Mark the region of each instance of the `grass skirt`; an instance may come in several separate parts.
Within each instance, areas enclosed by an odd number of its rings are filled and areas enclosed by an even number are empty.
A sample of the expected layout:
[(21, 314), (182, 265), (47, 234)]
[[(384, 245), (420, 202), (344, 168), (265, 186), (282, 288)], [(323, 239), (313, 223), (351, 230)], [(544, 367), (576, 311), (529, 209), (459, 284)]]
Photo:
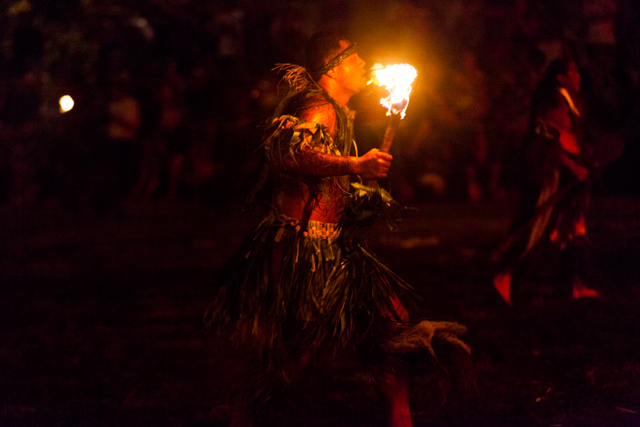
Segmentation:
[[(287, 381), (288, 371), (309, 355), (354, 353), (367, 368), (374, 370), (385, 369), (396, 370), (407, 360), (414, 360), (417, 353), (425, 368), (437, 365), (437, 350), (442, 345), (469, 349), (458, 337), (466, 329), (458, 323), (403, 320), (396, 309), (399, 301), (410, 313), (416, 299), (411, 287), (382, 263), (368, 249), (363, 241), (342, 229), (336, 238), (315, 238), (299, 234), (299, 222), (295, 219), (272, 213), (250, 232), (221, 275), (219, 294), (205, 313), (205, 321), (218, 336), (253, 354), (260, 367), (252, 376), (253, 380), (263, 379), (264, 386), (274, 383), (274, 377)], [(253, 395), (248, 401), (265, 400)], [(280, 259), (280, 269), (275, 267)]]

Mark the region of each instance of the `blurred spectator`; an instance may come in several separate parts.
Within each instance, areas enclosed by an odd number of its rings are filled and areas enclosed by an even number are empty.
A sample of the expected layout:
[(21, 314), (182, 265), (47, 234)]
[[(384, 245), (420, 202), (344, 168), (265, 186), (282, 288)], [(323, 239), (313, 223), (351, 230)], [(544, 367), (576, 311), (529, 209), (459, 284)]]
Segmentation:
[(270, 30), (271, 41), (275, 49), (275, 63), (304, 63), (304, 57), (303, 53), (305, 44), (307, 40), (313, 32), (313, 23), (309, 12), (308, 5), (301, 3), (288, 3), (279, 10), (272, 23)]
[(222, 88), (219, 82), (219, 76), (215, 61), (210, 58), (203, 58), (202, 62), (195, 67), (187, 78), (185, 84), (185, 97), (189, 136), (190, 143), (185, 166), (185, 181), (189, 188), (198, 195), (205, 184), (209, 182), (214, 176), (226, 170), (225, 154), (221, 142), (221, 129), (223, 122), (230, 121), (233, 115), (229, 110), (236, 104), (232, 98), (233, 90), (229, 88)]
[(274, 10), (270, 5), (262, 0), (251, 0), (247, 9), (246, 28), (246, 37), (245, 41), (247, 58), (247, 66), (252, 77), (260, 76), (269, 72), (273, 66), (273, 61), (276, 56), (274, 53), (275, 48), (270, 38), (270, 30), (274, 20)]
[[(459, 0), (426, 3), (413, 0), (374, 1), (363, 3), (334, 0), (318, 3), (293, 3), (227, 0), (207, 3), (187, 2), (183, 8), (139, 3), (108, 10), (68, 5), (50, 16), (35, 3), (31, 12), (6, 17), (1, 64), (3, 72), (0, 102), (3, 142), (0, 164), (0, 199), (18, 204), (32, 203), (43, 188), (42, 162), (50, 162), (43, 150), (35, 146), (43, 127), (38, 124), (41, 92), (37, 87), (44, 74), (56, 77), (61, 69), (81, 73), (86, 82), (73, 80), (98, 99), (121, 69), (129, 70), (132, 79), (143, 84), (133, 87), (141, 116), (137, 137), (145, 155), (134, 196), (143, 200), (165, 191), (173, 195), (180, 186), (202, 185), (217, 174), (234, 170), (251, 156), (251, 133), (260, 118), (277, 100), (271, 67), (275, 63), (301, 61), (302, 45), (311, 32), (321, 27), (359, 36), (360, 50), (370, 63), (409, 62), (419, 70), (419, 80), (408, 115), (398, 132), (398, 146), (406, 142), (408, 154), (397, 152), (395, 171), (402, 170), (402, 191), (410, 198), (413, 190), (477, 200), (500, 199), (517, 191), (512, 175), (519, 170), (514, 153), (519, 147), (529, 109), (529, 95), (544, 63), (571, 50), (583, 68), (584, 94), (590, 107), (605, 156), (621, 159), (607, 173), (620, 176), (604, 184), (637, 189), (635, 174), (640, 144), (636, 144), (638, 107), (638, 11), (630, 0), (588, 0), (576, 2)], [(185, 91), (160, 88), (161, 64), (175, 61), (184, 80)], [(76, 40), (92, 41), (78, 45), (49, 30), (63, 21), (78, 22)], [(433, 67), (438, 68), (444, 84), (424, 90), (440, 76), (430, 74)], [(162, 151), (174, 160), (164, 162), (165, 176), (160, 169)], [(421, 105), (417, 100), (420, 92), (430, 99)], [(183, 104), (181, 113), (169, 104)], [(21, 125), (16, 123), (26, 116), (32, 117)], [(456, 66), (433, 65), (449, 61)], [(91, 106), (93, 117), (101, 113)], [(77, 142), (88, 138), (76, 134)], [(104, 98), (91, 104), (105, 104)], [(172, 122), (181, 115), (180, 124)]]
[(162, 196), (168, 200), (173, 200), (177, 197), (180, 184), (184, 183), (186, 162), (191, 140), (189, 133), (186, 106), (184, 97), (185, 85), (183, 79), (178, 72), (177, 65), (172, 62), (167, 66), (163, 77), (155, 91), (153, 101), (157, 109), (157, 119), (153, 124), (153, 128), (142, 141), (143, 151), (140, 176), (133, 193), (134, 199), (148, 201), (154, 196)]
[(583, 9), (584, 21), (587, 27), (586, 36), (588, 44), (613, 47), (616, 43), (616, 26), (615, 21), (618, 8), (618, 0), (585, 0), (583, 3)]
[(38, 197), (38, 185), (37, 178), (39, 166), (43, 166), (40, 158), (42, 154), (39, 148), (40, 141), (38, 131), (38, 122), (42, 99), (41, 89), (42, 85), (41, 69), (35, 67), (27, 70), (21, 75), (14, 79), (6, 95), (0, 116), (0, 122), (4, 123), (3, 133), (7, 151), (9, 174), (8, 198), (11, 205), (21, 207), (35, 204)]
[(222, 2), (221, 10), (217, 12), (207, 26), (207, 30), (216, 39), (216, 47), (215, 54), (222, 73), (222, 77), (231, 81), (244, 80), (248, 78), (248, 72), (246, 64), (245, 39), (245, 25), (246, 13), (231, 0), (226, 0)]
[(141, 107), (139, 102), (133, 94), (133, 80), (128, 70), (122, 69), (114, 76), (108, 91), (108, 97), (106, 103), (106, 126), (104, 130), (105, 138), (97, 160), (99, 164), (97, 194), (98, 209), (111, 211), (121, 209), (126, 199), (132, 192), (139, 177), (142, 152), (142, 148), (137, 136), (141, 125)]
[(516, 49), (512, 55), (508, 55), (508, 59), (492, 65), (491, 73), (492, 77), (490, 87), (490, 109), (486, 120), (489, 145), (488, 156), (488, 178), (487, 187), (489, 199), (498, 200), (517, 195), (519, 188), (515, 178), (519, 172), (521, 166), (517, 161), (530, 115), (531, 104), (531, 95), (544, 70), (546, 59), (544, 53), (534, 48), (529, 49)]
[(162, 145), (165, 161), (163, 162), (167, 172), (167, 187), (166, 198), (171, 201), (177, 197), (179, 184), (183, 181), (185, 172), (185, 164), (191, 141), (189, 137), (184, 96), (184, 83), (174, 66), (170, 66), (160, 89), (160, 101), (161, 113), (159, 125), (159, 141)]
[(585, 286), (586, 254), (586, 232), (585, 213), (588, 201), (593, 167), (592, 151), (585, 140), (582, 106), (579, 97), (581, 76), (575, 63), (564, 59), (557, 59), (550, 63), (537, 87), (533, 97), (531, 118), (523, 146), (521, 169), (524, 176), (521, 197), (511, 228), (511, 235), (496, 254), (506, 262), (504, 268), (494, 279), (494, 286), (507, 304), (512, 304), (511, 285), (515, 274), (521, 279), (546, 270), (551, 266), (557, 266), (561, 289), (570, 286), (574, 298), (599, 296), (598, 292)]
[(38, 126), (43, 101), (42, 88), (45, 74), (41, 62), (45, 40), (41, 32), (30, 24), (23, 22), (16, 26), (10, 37), (10, 46), (13, 56), (7, 64), (3, 78), (5, 85), (0, 94), (0, 123), (3, 160), (0, 165), (4, 170), (4, 194), (12, 206), (27, 206), (36, 203), (39, 189), (37, 177), (42, 162)]
[(486, 75), (479, 67), (475, 54), (468, 50), (463, 52), (456, 67), (453, 72), (445, 96), (450, 104), (449, 129), (449, 145), (452, 151), (451, 176), (448, 181), (453, 184), (459, 182), (463, 184), (451, 189), (457, 194), (466, 196), (471, 201), (478, 202), (484, 198), (482, 180), (486, 171), (487, 153), (488, 148), (485, 130), (485, 121), (488, 110), (488, 95), (486, 91)]

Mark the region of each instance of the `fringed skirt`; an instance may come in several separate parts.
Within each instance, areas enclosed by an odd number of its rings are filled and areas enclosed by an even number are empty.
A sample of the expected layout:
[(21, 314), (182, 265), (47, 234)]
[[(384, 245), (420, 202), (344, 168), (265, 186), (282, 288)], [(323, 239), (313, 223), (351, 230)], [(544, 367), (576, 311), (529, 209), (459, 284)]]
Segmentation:
[(405, 354), (419, 352), (436, 360), (432, 343), (447, 342), (467, 349), (457, 336), (465, 331), (463, 326), (451, 322), (408, 321), (405, 308), (411, 311), (416, 297), (410, 286), (377, 259), (363, 242), (333, 224), (311, 223), (306, 232), (300, 233), (298, 220), (281, 215), (271, 214), (250, 232), (221, 275), (219, 294), (206, 311), (205, 320), (212, 330), (239, 345), (252, 347), (269, 361), (269, 366), (276, 367), (284, 365), (289, 361), (321, 350), (336, 353), (355, 350), (365, 365), (392, 365)]

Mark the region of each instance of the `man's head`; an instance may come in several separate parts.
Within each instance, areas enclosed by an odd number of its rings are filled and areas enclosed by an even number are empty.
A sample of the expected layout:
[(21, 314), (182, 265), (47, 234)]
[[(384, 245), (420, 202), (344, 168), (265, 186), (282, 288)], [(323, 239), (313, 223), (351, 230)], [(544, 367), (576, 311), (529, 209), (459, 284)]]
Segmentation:
[(340, 42), (343, 38), (336, 34), (322, 31), (313, 34), (307, 43), (305, 50), (306, 66), (307, 70), (311, 73), (314, 78), (319, 77), (318, 72), (322, 75), (321, 71), (328, 61), (340, 53), (341, 49)]
[(354, 46), (347, 40), (335, 34), (326, 32), (320, 32), (315, 34), (310, 38), (305, 51), (306, 56), (307, 68), (314, 79), (334, 97), (342, 104), (347, 102), (349, 98), (359, 92), (366, 86), (365, 63), (358, 55)]
[(575, 92), (580, 92), (580, 87), (581, 77), (576, 63), (570, 60), (562, 58), (558, 58), (551, 62), (547, 67), (543, 80), (546, 80), (550, 83), (558, 87), (564, 87), (569, 90)]
[(580, 90), (581, 76), (579, 72), (578, 68), (575, 62), (570, 62), (567, 67), (566, 73), (558, 75), (558, 80), (562, 85), (564, 87), (571, 91), (575, 92), (579, 92)]

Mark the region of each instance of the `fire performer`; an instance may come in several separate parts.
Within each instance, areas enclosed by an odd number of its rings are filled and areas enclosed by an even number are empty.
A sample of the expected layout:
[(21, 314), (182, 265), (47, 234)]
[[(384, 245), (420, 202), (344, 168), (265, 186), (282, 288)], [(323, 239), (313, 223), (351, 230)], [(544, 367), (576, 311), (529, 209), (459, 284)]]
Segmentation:
[(438, 350), (469, 349), (458, 337), (465, 328), (454, 322), (432, 322), (412, 318), (414, 295), (411, 287), (379, 261), (366, 245), (362, 232), (377, 213), (393, 224), (401, 210), (384, 189), (349, 182), (358, 178), (363, 182), (372, 182), (387, 175), (393, 157), (375, 148), (358, 158), (352, 134), (353, 113), (345, 104), (366, 86), (365, 62), (358, 56), (355, 45), (334, 34), (320, 32), (311, 37), (306, 48), (307, 68), (290, 64), (281, 65), (289, 90), (269, 121), (263, 142), (264, 168), (254, 195), (265, 194), (270, 209), (263, 221), (252, 230), (221, 276), (221, 291), (205, 313), (205, 321), (222, 336), (230, 338), (237, 348), (251, 348), (255, 359), (239, 398), (239, 408), (231, 424), (249, 425), (265, 404), (284, 390), (314, 360), (353, 353), (368, 368), (375, 385), (388, 410), (389, 424), (395, 427), (411, 426), (407, 379), (407, 361), (420, 359), (423, 366), (436, 367)]
[(531, 117), (523, 147), (524, 161), (522, 165), (524, 176), (520, 200), (511, 228), (511, 234), (494, 255), (494, 260), (502, 262), (502, 269), (494, 278), (494, 286), (506, 303), (512, 305), (511, 286), (513, 273), (524, 274), (542, 259), (549, 261), (554, 255), (559, 257), (561, 281), (572, 288), (572, 298), (597, 297), (600, 293), (584, 285), (584, 270), (586, 266), (586, 237), (585, 214), (589, 197), (591, 176), (598, 162), (590, 151), (585, 137), (582, 114), (578, 107), (581, 77), (575, 63), (564, 59), (556, 59), (549, 64), (533, 96)]

